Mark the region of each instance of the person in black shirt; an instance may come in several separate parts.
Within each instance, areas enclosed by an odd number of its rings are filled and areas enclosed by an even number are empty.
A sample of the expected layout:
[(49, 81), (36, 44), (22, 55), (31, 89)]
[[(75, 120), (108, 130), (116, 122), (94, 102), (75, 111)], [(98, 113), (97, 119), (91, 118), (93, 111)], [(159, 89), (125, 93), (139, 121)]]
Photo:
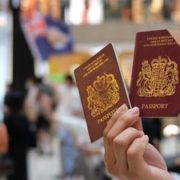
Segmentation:
[(27, 152), (29, 147), (35, 144), (35, 127), (31, 124), (27, 118), (23, 113), (23, 110), (24, 98), (23, 94), (17, 91), (11, 91), (6, 94), (4, 103), (5, 105), (6, 110), (4, 120), (4, 122), (7, 128), (9, 139), (9, 155), (12, 160), (13, 160), (14, 166), (14, 170), (13, 174), (8, 177), (8, 180), (27, 180)]

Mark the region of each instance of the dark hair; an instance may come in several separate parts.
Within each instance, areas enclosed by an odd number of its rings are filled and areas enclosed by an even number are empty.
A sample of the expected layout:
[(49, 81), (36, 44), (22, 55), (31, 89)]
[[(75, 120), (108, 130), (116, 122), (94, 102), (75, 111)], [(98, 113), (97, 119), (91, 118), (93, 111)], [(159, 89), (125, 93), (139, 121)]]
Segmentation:
[(68, 73), (65, 77), (65, 80), (71, 83), (75, 82), (73, 81), (73, 77), (69, 74)]
[(42, 84), (40, 85), (39, 86), (39, 93), (44, 93), (51, 97), (55, 96), (54, 95), (54, 90), (53, 89), (50, 85)]
[(28, 77), (26, 80), (26, 81), (30, 81), (29, 80), (33, 82), (33, 83), (39, 85), (37, 84), (42, 84), (43, 80), (43, 78), (42, 77), (30, 76), (32, 77)]
[(22, 92), (18, 91), (11, 91), (9, 92), (5, 95), (4, 104), (6, 106), (10, 109), (11, 112), (17, 112), (21, 110), (23, 108), (25, 96)]

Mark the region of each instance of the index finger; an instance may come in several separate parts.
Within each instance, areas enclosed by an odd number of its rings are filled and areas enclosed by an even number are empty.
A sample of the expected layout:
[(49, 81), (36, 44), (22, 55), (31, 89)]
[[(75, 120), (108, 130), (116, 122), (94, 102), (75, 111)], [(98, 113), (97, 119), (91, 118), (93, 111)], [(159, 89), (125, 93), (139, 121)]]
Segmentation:
[(119, 107), (119, 108), (114, 114), (107, 124), (107, 125), (104, 131), (104, 135), (106, 135), (113, 126), (119, 117), (128, 110), (128, 108), (124, 103), (123, 105)]

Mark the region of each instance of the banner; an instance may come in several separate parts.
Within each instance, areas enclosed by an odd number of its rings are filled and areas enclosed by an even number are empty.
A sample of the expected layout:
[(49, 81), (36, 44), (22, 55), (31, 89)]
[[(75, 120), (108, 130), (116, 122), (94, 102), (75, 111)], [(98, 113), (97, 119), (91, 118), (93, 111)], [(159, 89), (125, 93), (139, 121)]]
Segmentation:
[(50, 14), (44, 14), (36, 9), (36, 1), (33, 2), (29, 8), (24, 11), (22, 11), (21, 18), (21, 23), (23, 31), (32, 51), (32, 52), (36, 59), (47, 60), (53, 55), (71, 52), (73, 51), (73, 38), (70, 29), (64, 22), (60, 21), (60, 19), (52, 17)]

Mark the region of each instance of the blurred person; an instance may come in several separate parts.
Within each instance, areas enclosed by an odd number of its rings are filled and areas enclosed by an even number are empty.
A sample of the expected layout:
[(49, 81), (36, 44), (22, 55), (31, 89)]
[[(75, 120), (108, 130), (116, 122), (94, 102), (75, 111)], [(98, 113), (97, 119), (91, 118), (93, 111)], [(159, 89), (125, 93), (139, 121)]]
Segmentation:
[(38, 91), (37, 100), (39, 111), (37, 125), (38, 128), (43, 128), (49, 130), (51, 127), (51, 123), (52, 125), (54, 118), (53, 120), (54, 115), (53, 114), (57, 103), (56, 100), (56, 95), (55, 91), (51, 85), (45, 84), (41, 84), (39, 87)]
[(68, 13), (66, 13), (69, 8), (70, 2), (69, 0), (61, 0), (61, 21), (62, 19), (64, 23), (65, 21), (65, 16), (68, 16)]
[(32, 125), (24, 114), (23, 110), (24, 102), (24, 96), (21, 92), (13, 90), (6, 94), (4, 102), (5, 106), (7, 110), (5, 114), (4, 121), (5, 124), (7, 128), (9, 140), (9, 148), (8, 146), (9, 151), (8, 153), (14, 164), (14, 170), (13, 174), (8, 177), (8, 180), (26, 180), (27, 178), (27, 156), (28, 148), (35, 144), (35, 127)]
[(119, 21), (121, 17), (121, 13), (122, 7), (118, 0), (107, 0), (105, 3), (104, 8), (105, 20), (108, 19), (106, 20), (111, 19), (119, 19)]
[(37, 2), (38, 8), (40, 12), (43, 16), (48, 16), (50, 12), (49, 7), (49, 1), (47, 0), (36, 0)]
[(122, 21), (127, 22), (131, 21), (132, 19), (132, 15), (131, 10), (132, 6), (131, 8), (132, 4), (132, 1), (134, 0), (122, 0), (124, 1), (121, 0), (122, 2), (121, 1), (122, 5), (122, 12), (121, 10), (122, 17)]
[(64, 154), (62, 155), (64, 160), (63, 162), (64, 166), (65, 174), (68, 174), (68, 176), (83, 176), (86, 180), (95, 179), (95, 173), (96, 169), (101, 163), (103, 158), (101, 152), (102, 145), (97, 144), (92, 146), (89, 142), (90, 142), (89, 137), (87, 133), (86, 124), (84, 119), (82, 107), (81, 105), (79, 93), (76, 85), (73, 80), (73, 78), (71, 75), (67, 74), (65, 78), (65, 83), (59, 86), (59, 104), (56, 115), (60, 122), (59, 136), (61, 143), (61, 149)]
[(28, 19), (32, 18), (35, 12), (36, 6), (36, 1), (38, 0), (30, 0), (32, 1), (28, 0), (21, 0), (20, 3), (21, 13), (23, 18)]
[(152, 1), (149, 8), (150, 15), (149, 16), (149, 21), (153, 21), (155, 22), (162, 21), (163, 19), (163, 12), (164, 4), (164, 0), (158, 0), (160, 1), (154, 0), (152, 0)]
[(85, 24), (98, 24), (102, 22), (103, 18), (103, 4), (102, 0), (84, 0), (84, 5), (82, 19), (82, 23)]
[(80, 143), (79, 146), (78, 146), (81, 152), (81, 156), (83, 156), (85, 163), (88, 168), (90, 174), (89, 176), (90, 180), (93, 179), (101, 179), (106, 176), (105, 171), (105, 169), (103, 161), (103, 142), (100, 140), (92, 144), (88, 142)]
[(144, 5), (144, 0), (134, 0), (130, 3), (132, 3), (132, 18), (133, 22), (138, 23), (143, 23), (145, 18)]
[(165, 0), (164, 1), (163, 14), (164, 19), (167, 20), (171, 20), (171, 16), (173, 5), (173, 1)]
[(6, 93), (7, 93), (11, 91), (12, 89), (13, 91), (13, 83), (7, 83), (6, 88), (5, 94)]
[(84, 117), (79, 94), (78, 89), (75, 83), (74, 82), (73, 77), (71, 75), (67, 74), (65, 77), (65, 81), (64, 84), (60, 85), (58, 92), (59, 92), (60, 101), (58, 106), (57, 108), (57, 112), (59, 116), (71, 116)]
[(101, 142), (91, 144), (90, 141), (85, 120), (81, 118), (77, 117), (69, 116), (65, 116), (61, 118), (60, 127), (58, 133), (60, 140), (61, 144), (61, 152), (63, 168), (64, 175), (67, 177), (76, 177), (81, 176), (85, 178), (83, 179), (89, 180), (94, 179), (92, 180), (98, 179), (99, 175), (98, 171), (102, 169), (101, 165), (102, 165), (103, 158), (102, 151), (103, 147)]
[(67, 4), (66, 2), (65, 18), (65, 22), (69, 23), (70, 24), (76, 25), (85, 24), (98, 24), (102, 22), (103, 20), (103, 0), (79, 0), (77, 6), (77, 1), (75, 0), (70, 0), (68, 5), (70, 5), (67, 8)]
[(73, 176), (74, 175), (74, 171), (76, 165), (77, 167), (76, 159), (77, 161), (78, 151), (75, 144), (76, 144), (77, 138), (76, 140), (76, 135), (68, 128), (62, 124), (61, 123), (59, 130), (58, 135), (60, 139), (61, 153), (62, 168), (63, 172), (62, 171), (61, 177), (65, 178), (69, 177), (69, 178)]
[(174, 4), (174, 10), (171, 15), (173, 21), (178, 22), (180, 22), (180, 0), (176, 0)]
[(106, 128), (104, 131), (104, 138), (105, 154), (104, 158), (106, 166), (109, 172), (114, 176), (122, 180), (127, 179), (134, 180), (132, 179), (145, 180), (143, 179), (150, 180), (173, 180), (173, 178), (167, 170), (167, 167), (160, 153), (149, 143), (149, 139), (147, 135), (144, 135), (139, 115), (139, 108), (135, 107), (129, 110), (126, 105), (122, 105), (116, 112), (113, 116), (108, 123)]
[(25, 100), (25, 112), (29, 119), (33, 122), (35, 122), (37, 118), (38, 110), (37, 97), (39, 88), (38, 87), (42, 80), (40, 79), (42, 78), (30, 77), (26, 80), (25, 84), (25, 88), (27, 92), (26, 92), (27, 94)]
[(69, 24), (76, 25), (78, 25), (82, 24), (82, 19), (83, 21), (82, 15), (83, 17), (84, 4), (85, 0), (79, 0), (77, 5), (77, 1), (75, 0), (69, 0), (69, 6), (66, 8), (65, 13), (65, 22)]
[(58, 21), (62, 20), (62, 13), (61, 9), (62, 9), (61, 5), (61, 1), (59, 0), (51, 0), (50, 2), (49, 0), (50, 12), (50, 16), (54, 19)]
[(56, 131), (56, 121), (55, 117), (54, 112), (56, 105), (56, 94), (52, 86), (48, 84), (42, 84), (44, 83), (40, 84), (37, 97), (38, 111), (37, 119), (36, 124), (37, 128), (38, 140), (38, 148), (41, 154), (42, 153), (52, 154), (52, 149), (51, 145), (53, 136)]

